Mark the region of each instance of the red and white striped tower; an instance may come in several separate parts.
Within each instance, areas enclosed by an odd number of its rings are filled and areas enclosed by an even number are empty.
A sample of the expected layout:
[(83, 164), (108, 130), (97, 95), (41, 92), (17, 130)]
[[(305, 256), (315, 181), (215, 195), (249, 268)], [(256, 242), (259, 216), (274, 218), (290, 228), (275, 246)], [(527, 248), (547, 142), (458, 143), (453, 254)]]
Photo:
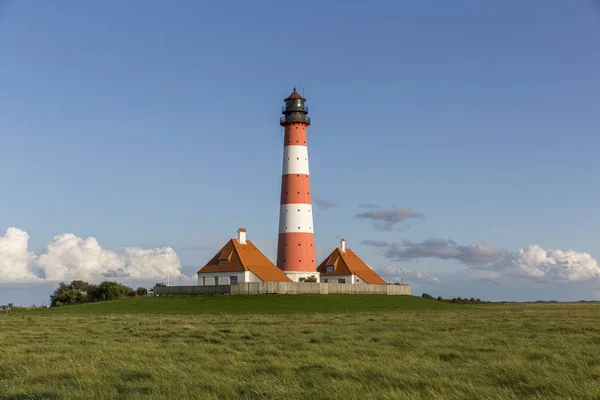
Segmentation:
[(314, 276), (319, 280), (319, 273), (317, 272), (314, 242), (314, 231), (310, 190), (310, 184), (306, 128), (311, 123), (305, 103), (306, 99), (299, 95), (294, 87), (293, 92), (285, 101), (282, 112), (284, 116), (279, 120), (285, 131), (279, 230), (277, 265), (291, 280), (297, 282), (300, 278)]

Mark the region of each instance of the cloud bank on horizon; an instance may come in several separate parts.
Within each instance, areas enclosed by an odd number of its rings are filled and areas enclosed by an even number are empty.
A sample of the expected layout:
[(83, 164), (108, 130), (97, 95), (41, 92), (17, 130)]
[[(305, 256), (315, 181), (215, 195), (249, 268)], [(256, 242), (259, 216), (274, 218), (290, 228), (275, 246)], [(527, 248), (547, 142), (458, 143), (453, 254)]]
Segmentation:
[(538, 245), (530, 245), (526, 248), (513, 252), (482, 243), (475, 243), (468, 245), (460, 245), (451, 240), (435, 238), (430, 238), (420, 242), (414, 242), (407, 240), (397, 243), (391, 243), (375, 240), (365, 240), (360, 243), (370, 246), (383, 249), (385, 257), (392, 261), (403, 261), (424, 258), (435, 258), (445, 260), (456, 260), (474, 270), (485, 271), (496, 277), (506, 276), (526, 278), (543, 282), (580, 282), (600, 278), (600, 263), (588, 253), (571, 250), (546, 250)]
[(95, 238), (91, 237), (84, 239), (70, 233), (55, 236), (42, 254), (36, 254), (28, 249), (29, 235), (25, 231), (12, 227), (7, 229), (5, 235), (0, 237), (0, 282), (26, 283), (52, 281), (69, 281), (77, 279), (94, 282), (110, 279), (164, 279), (169, 273), (172, 278), (181, 277), (181, 263), (175, 251), (169, 247), (146, 249), (135, 247), (129, 247), (117, 250), (104, 250)]
[[(114, 250), (103, 249), (94, 237), (82, 238), (70, 233), (61, 234), (52, 239), (43, 253), (37, 254), (28, 249), (29, 235), (24, 231), (14, 227), (8, 228), (4, 236), (0, 236), (0, 283), (34, 283), (68, 281), (78, 279), (94, 282), (110, 279), (127, 280), (145, 280), (164, 279), (168, 274), (174, 279), (187, 279), (181, 272), (182, 264), (172, 247), (161, 247), (149, 249), (130, 247)], [(429, 238), (419, 242), (404, 240), (398, 243), (379, 240), (363, 240), (362, 244), (378, 248), (391, 263), (426, 258), (457, 261), (476, 272), (485, 272), (489, 278), (513, 277), (522, 278), (543, 282), (583, 282), (600, 278), (600, 262), (588, 253), (571, 250), (544, 249), (538, 245), (531, 245), (513, 252), (483, 243), (461, 245), (452, 240)], [(437, 277), (391, 265), (376, 269), (382, 275), (391, 280), (402, 278), (407, 281), (440, 282)]]

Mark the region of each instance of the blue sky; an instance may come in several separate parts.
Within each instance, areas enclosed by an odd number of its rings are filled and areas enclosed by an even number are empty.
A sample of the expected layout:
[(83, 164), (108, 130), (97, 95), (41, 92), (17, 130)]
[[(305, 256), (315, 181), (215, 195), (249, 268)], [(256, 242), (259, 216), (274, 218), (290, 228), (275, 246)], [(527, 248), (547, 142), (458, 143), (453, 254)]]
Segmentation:
[[(593, 299), (598, 297), (600, 190), (597, 184), (600, 113), (600, 7), (589, 1), (390, 1), (361, 2), (305, 1), (301, 3), (261, 2), (56, 1), (11, 0), (0, 3), (0, 239), (11, 226), (29, 234), (28, 251), (39, 257), (56, 235), (71, 233), (78, 238), (94, 237), (103, 249), (173, 247), (187, 276), (204, 264), (241, 225), (271, 260), (275, 259), (282, 151), (282, 129), (278, 124), (282, 102), (294, 85), (304, 91), (310, 111), (309, 146), (312, 194), (337, 206), (314, 211), (318, 256), (325, 257), (345, 236), (349, 246), (374, 268), (412, 283), (416, 294), (424, 291), (443, 296), (472, 296), (490, 300)], [(13, 282), (8, 272), (20, 268), (6, 255), (0, 302), (42, 302), (56, 282)], [(538, 244), (548, 261), (524, 261), (518, 251)], [(469, 250), (471, 244), (484, 244), (498, 251), (479, 258), (481, 248)], [(396, 220), (389, 230), (377, 229), (377, 218)], [(407, 217), (395, 205), (425, 217)], [(354, 216), (374, 211), (371, 220)], [(367, 203), (381, 206), (375, 209), (358, 207)], [(380, 248), (362, 243), (378, 240)]]

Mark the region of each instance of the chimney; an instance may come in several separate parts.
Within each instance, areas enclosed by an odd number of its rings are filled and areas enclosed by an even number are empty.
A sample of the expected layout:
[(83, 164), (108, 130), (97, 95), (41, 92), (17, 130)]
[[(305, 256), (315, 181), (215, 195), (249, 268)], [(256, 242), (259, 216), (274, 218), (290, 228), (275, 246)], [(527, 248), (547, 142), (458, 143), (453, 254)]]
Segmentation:
[(342, 238), (340, 242), (341, 251), (344, 252), (346, 251), (346, 243), (345, 239)]
[(238, 231), (238, 242), (241, 244), (246, 244), (246, 229), (242, 228), (239, 228)]

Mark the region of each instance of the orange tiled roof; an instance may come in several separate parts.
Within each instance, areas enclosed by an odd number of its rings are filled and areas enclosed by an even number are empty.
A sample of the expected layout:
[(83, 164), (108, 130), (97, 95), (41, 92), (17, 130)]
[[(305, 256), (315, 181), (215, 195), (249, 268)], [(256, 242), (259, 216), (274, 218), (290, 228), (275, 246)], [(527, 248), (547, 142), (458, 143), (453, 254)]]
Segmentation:
[(296, 89), (294, 86), (293, 93), (285, 99), (283, 100), (296, 99), (301, 99), (306, 100), (298, 93), (297, 93)]
[[(251, 271), (265, 282), (290, 282), (291, 280), (264, 255), (251, 241), (247, 240), (245, 244), (241, 244), (235, 239), (231, 239), (225, 244), (205, 266), (198, 271), (198, 273), (231, 272)], [(219, 264), (219, 259), (227, 259), (227, 264)]]
[[(381, 277), (370, 268), (351, 250), (347, 248), (345, 252), (342, 252), (340, 248), (336, 248), (319, 266), (317, 269), (321, 276), (344, 275), (356, 275), (363, 281), (368, 284), (388, 284)], [(326, 265), (334, 265), (334, 272), (327, 273)]]

